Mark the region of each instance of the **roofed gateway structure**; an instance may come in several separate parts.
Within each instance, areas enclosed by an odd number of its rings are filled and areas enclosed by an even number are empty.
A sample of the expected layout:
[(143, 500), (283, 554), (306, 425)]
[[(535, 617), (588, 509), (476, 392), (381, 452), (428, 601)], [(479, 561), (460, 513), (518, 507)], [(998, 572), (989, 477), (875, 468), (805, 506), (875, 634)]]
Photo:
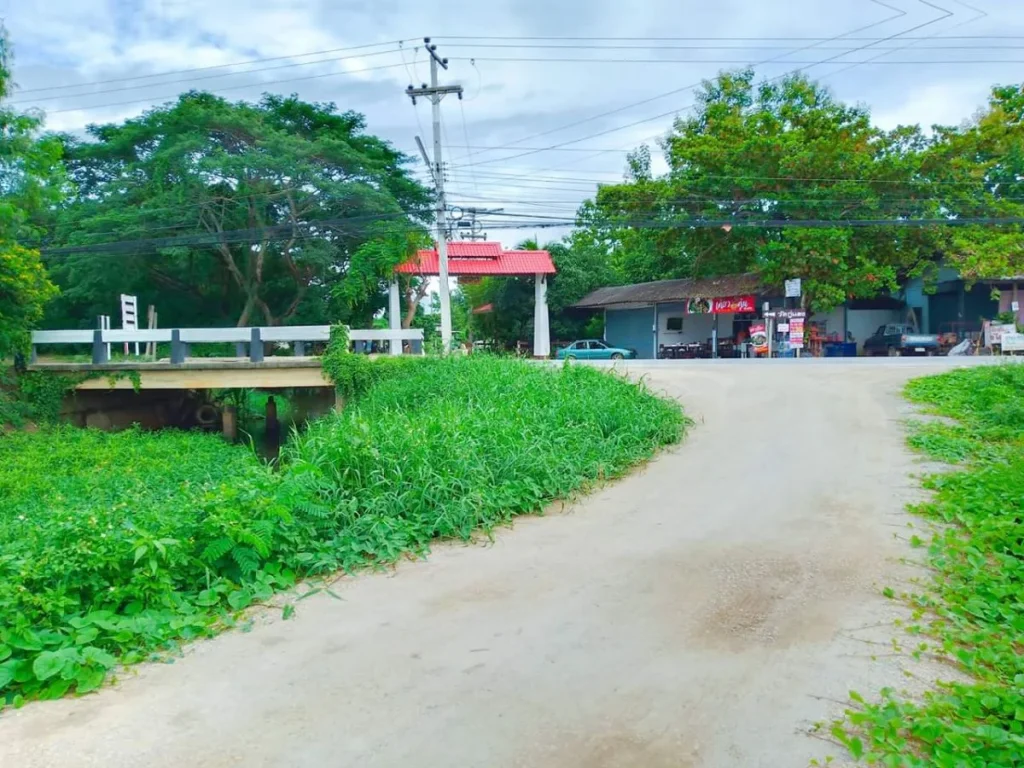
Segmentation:
[[(533, 276), (535, 283), (535, 305), (533, 354), (537, 357), (548, 357), (550, 353), (550, 331), (547, 298), (547, 276), (556, 273), (549, 251), (540, 250), (504, 250), (498, 242), (452, 242), (447, 244), (448, 260), (448, 274), (452, 277), (479, 277), (488, 276), (521, 277)], [(397, 275), (404, 274), (424, 277), (440, 275), (439, 255), (436, 249), (419, 250), (415, 258), (397, 267), (395, 277), (390, 284), (389, 322), (392, 329), (401, 329), (401, 305)]]

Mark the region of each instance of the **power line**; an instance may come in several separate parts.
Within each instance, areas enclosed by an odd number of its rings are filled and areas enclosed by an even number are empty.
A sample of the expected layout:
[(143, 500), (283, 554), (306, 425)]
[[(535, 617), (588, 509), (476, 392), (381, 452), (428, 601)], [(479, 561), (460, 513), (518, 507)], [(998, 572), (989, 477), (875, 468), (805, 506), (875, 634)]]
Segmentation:
[[(524, 36), (442, 35), (434, 38), (438, 40), (488, 40), (511, 41), (533, 40), (550, 41), (585, 41), (640, 42), (651, 41), (655, 42), (694, 41), (769, 41), (810, 42), (814, 41), (829, 42), (834, 41), (838, 37), (784, 37), (762, 36), (745, 37), (725, 36), (697, 36), (641, 37), (619, 36), (606, 37), (596, 36)], [(918, 37), (900, 36), (905, 40), (1024, 40), (1023, 35), (978, 35), (968, 36), (922, 36)], [(845, 35), (839, 35), (842, 39), (861, 42), (874, 40), (881, 41), (890, 38), (877, 36), (867, 37), (854, 37), (852, 32)], [(450, 47), (459, 47), (458, 43), (449, 43)], [(906, 15), (905, 11), (897, 16)]]
[[(751, 66), (750, 59), (727, 59), (715, 58), (693, 59), (664, 58), (654, 59), (639, 59), (596, 57), (583, 58), (577, 57), (499, 57), (477, 56), (474, 61), (529, 63), (563, 63), (671, 65), (683, 63), (693, 64), (740, 65)], [(852, 49), (831, 60), (841, 64), (850, 63), (857, 64), (874, 63), (880, 65), (956, 65), (979, 64), (1019, 64), (1024, 63), (1023, 59), (950, 59), (946, 58), (929, 60), (920, 59), (877, 61), (870, 59), (865, 61), (849, 62), (837, 61), (841, 57), (864, 49)], [(815, 60), (799, 61), (780, 59), (769, 63), (783, 65), (818, 65), (823, 63)], [(449, 57), (453, 61), (469, 61), (468, 57)], [(900, 49), (886, 49), (887, 53)]]
[[(234, 63), (193, 68), (173, 70), (149, 74), (103, 80), (89, 81), (83, 83), (19, 90), (19, 93), (31, 93), (109, 84), (181, 74), (255, 64), (316, 55), (324, 55), (389, 45), (394, 46), (400, 46), (413, 39), (409, 38), (383, 42), (281, 56), (260, 58)], [(154, 83), (151, 85), (160, 85), (164, 83)]]
[[(586, 123), (664, 98), (699, 87), (703, 81), (699, 81), (690, 85), (668, 91), (613, 110), (608, 111), (562, 127), (530, 135), (512, 143), (518, 144), (524, 141)], [(587, 139), (605, 135), (676, 114), (680, 109), (674, 109), (670, 111), (625, 125), (586, 136), (582, 138), (553, 145), (551, 149), (578, 143)], [(882, 0), (869, 0), (874, 4), (896, 11), (896, 14), (880, 21), (855, 29), (827, 40), (829, 42), (887, 23), (906, 14), (906, 12), (888, 5)], [(526, 156), (536, 154), (537, 149), (503, 158), (480, 161), (477, 165), (494, 162), (501, 162)], [(778, 56), (758, 63), (754, 66), (760, 66), (773, 62), (783, 56)], [(798, 53), (814, 48), (815, 44), (798, 49), (792, 53)], [(816, 64), (826, 63), (842, 54), (839, 54)], [(904, 31), (913, 31), (923, 25)], [(892, 39), (893, 35), (880, 40)]]
[[(737, 181), (768, 181), (775, 182), (784, 181), (793, 182), (834, 183), (850, 182), (870, 184), (910, 184), (956, 186), (970, 186), (991, 184), (991, 181), (982, 179), (974, 181), (950, 181), (927, 179), (877, 179), (857, 177), (823, 176), (804, 177), (796, 176), (766, 176), (746, 174), (702, 174), (703, 178)], [(582, 183), (612, 183), (594, 179), (571, 177), (542, 176), (531, 174), (504, 175), (489, 170), (480, 172), (480, 176), (485, 176), (517, 180), (541, 180), (548, 179), (559, 182), (566, 181)]]
[[(275, 80), (204, 90), (205, 93), (221, 93), (227, 91), (251, 88), (262, 88), (266, 86), (287, 83), (337, 76), (351, 76), (366, 72), (400, 67), (404, 65), (400, 63), (383, 65), (341, 72), (335, 72), (323, 73), (304, 77)], [(51, 110), (47, 114), (53, 114), (100, 109), (111, 107), (153, 102), (167, 102), (178, 98), (181, 94), (164, 95), (113, 103), (86, 105), (57, 110)]]
[[(982, 226), (1018, 226), (1024, 224), (1024, 217), (977, 217), (913, 219), (909, 218), (853, 219), (751, 219), (737, 218), (715, 219), (689, 217), (674, 219), (609, 219), (608, 226), (647, 229), (681, 228), (708, 229), (860, 228), (872, 227), (916, 228)], [(296, 239), (324, 238), (326, 233), (308, 231), (309, 227), (302, 228), (290, 224), (213, 234), (153, 239), (143, 239), (41, 249), (44, 255), (68, 255), (76, 253), (101, 253), (109, 255), (133, 253), (132, 248), (151, 250), (194, 245), (247, 242), (258, 239), (271, 242)], [(548, 217), (532, 214), (503, 213), (492, 215), (513, 218), (529, 218), (529, 221), (487, 223), (488, 229), (523, 229), (574, 226), (576, 217)], [(407, 232), (423, 228), (407, 220), (403, 225), (393, 219), (407, 217), (405, 211), (400, 213), (343, 219), (326, 220), (315, 222), (317, 229), (337, 229), (359, 220), (386, 223), (392, 232)]]
[[(903, 49), (914, 45), (919, 41), (934, 39), (938, 36), (937, 32), (932, 34), (917, 38), (908, 37), (906, 33), (911, 31), (915, 31), (934, 24), (953, 15), (952, 12), (937, 6), (927, 0), (918, 0), (919, 3), (940, 11), (944, 14), (938, 18), (918, 25), (901, 33), (898, 33), (879, 40), (878, 42), (884, 42), (889, 40), (898, 39), (901, 41), (912, 41), (907, 45), (902, 46)], [(978, 15), (957, 25), (955, 28), (961, 27), (974, 22), (983, 17), (988, 16), (985, 12), (971, 6), (961, 0), (952, 0), (956, 3), (973, 11)], [(854, 62), (839, 70), (830, 73), (829, 76), (833, 76), (861, 66), (862, 62)], [(887, 54), (888, 50), (868, 60), (873, 61), (878, 59)], [(574, 161), (560, 166), (573, 165), (583, 161)], [(873, 43), (867, 46), (863, 46), (864, 49), (874, 47), (878, 43)], [(604, 152), (595, 152), (590, 158), (596, 157)], [(645, 140), (645, 142), (657, 138), (657, 136), (652, 136)], [(881, 0), (872, 0), (875, 2), (885, 5)], [(799, 72), (802, 70), (798, 69), (793, 72)], [(823, 63), (830, 61), (827, 58)], [(777, 77), (772, 80), (781, 79)], [(891, 6), (885, 6), (891, 8)]]
[[(751, 45), (732, 46), (718, 45), (657, 45), (563, 44), (552, 45), (542, 44), (467, 44), (449, 44), (450, 47), (498, 49), (499, 48), (541, 50), (787, 50), (791, 50), (793, 46), (773, 46)], [(918, 50), (973, 50), (977, 51), (996, 50), (1020, 50), (1024, 45), (996, 45), (986, 43), (972, 46), (959, 45), (955, 46), (919, 46)], [(840, 47), (821, 46), (814, 49), (821, 51), (850, 51), (850, 46)], [(923, 41), (937, 39), (929, 36), (915, 39)], [(901, 50), (903, 46), (892, 46), (889, 50)], [(886, 38), (864, 38), (870, 40), (876, 39), (880, 41)], [(847, 37), (843, 40), (855, 40), (859, 39)], [(905, 41), (912, 38), (899, 38)]]
[(373, 56), (390, 55), (401, 52), (400, 47), (388, 50), (303, 62), (297, 62), (269, 67), (210, 75), (202, 77), (166, 81), (155, 84), (151, 83), (127, 86), (78, 94), (60, 94), (30, 99), (12, 101), (8, 103), (13, 105), (71, 98), (79, 98), (152, 87), (154, 85), (167, 85), (183, 83), (189, 83), (257, 73), (295, 67), (302, 67), (348, 60), (367, 58)]
[[(861, 46), (857, 50), (867, 49), (878, 43), (900, 38), (910, 32), (918, 30), (934, 24), (952, 15), (949, 11), (939, 8), (927, 0), (916, 0), (922, 4), (941, 11), (944, 15), (932, 20), (918, 24), (904, 31), (881, 38), (874, 42)], [(594, 134), (575, 141), (565, 142), (554, 147), (561, 147), (621, 130), (677, 114), (681, 110), (672, 111), (641, 120), (613, 129)], [(766, 82), (775, 82), (785, 77), (794, 75), (816, 66), (820, 66), (832, 62), (846, 54), (837, 54), (804, 67), (800, 67), (770, 79)], [(887, 19), (830, 39), (829, 41), (837, 40), (897, 18), (895, 15)], [(871, 0), (874, 4), (898, 11), (898, 16), (906, 15), (906, 11), (900, 11), (880, 0)], [(501, 159), (502, 161), (514, 159), (532, 154), (536, 152), (526, 152)], [(754, 66), (761, 66), (766, 63), (773, 63), (782, 56), (759, 63)], [(812, 44), (793, 53), (797, 53), (817, 47)], [(596, 151), (595, 156), (603, 153)], [(693, 103), (686, 108), (693, 108)]]

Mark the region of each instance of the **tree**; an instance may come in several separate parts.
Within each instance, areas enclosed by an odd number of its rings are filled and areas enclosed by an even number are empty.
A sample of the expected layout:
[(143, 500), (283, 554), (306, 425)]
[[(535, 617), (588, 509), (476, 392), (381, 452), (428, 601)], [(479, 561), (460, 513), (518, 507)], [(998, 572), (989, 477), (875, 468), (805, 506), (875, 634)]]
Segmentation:
[(0, 25), (0, 360), (27, 347), (30, 329), (42, 318), (45, 305), (57, 291), (47, 277), (38, 251), (18, 243), (37, 237), (39, 232), (31, 225), (31, 218), (57, 200), (63, 190), (63, 174), (60, 159), (60, 142), (38, 136), (41, 119), (35, 115), (19, 113), (2, 105), (8, 93), (10, 73), (9, 46), (4, 28)]
[[(631, 180), (601, 189), (596, 202), (605, 227), (617, 232), (617, 259), (626, 282), (756, 271), (771, 285), (780, 285), (785, 278), (801, 277), (811, 307), (825, 310), (852, 297), (867, 297), (896, 287), (898, 277), (933, 259), (939, 242), (935, 230), (843, 226), (845, 219), (925, 218), (942, 214), (942, 201), (920, 182), (928, 142), (917, 127), (883, 131), (872, 126), (867, 110), (838, 103), (825, 88), (799, 75), (755, 85), (752, 70), (724, 74), (704, 83), (693, 118), (679, 119), (664, 143), (670, 170), (663, 178), (652, 178), (640, 155), (631, 159)], [(746, 221), (836, 222), (835, 227), (742, 226)], [(689, 221), (725, 223), (717, 228), (686, 226)]]
[[(987, 108), (962, 126), (937, 128), (938, 139), (928, 150), (928, 174), (945, 188), (946, 207), (963, 217), (980, 218), (1024, 217), (1024, 85), (994, 86)], [(969, 280), (980, 278), (997, 278), (1024, 273), (1024, 237), (1020, 226), (998, 227), (975, 225), (947, 232), (942, 245), (946, 263), (955, 267)]]
[(335, 105), (306, 103), (295, 97), (266, 95), (257, 103), (232, 103), (207, 93), (188, 92), (175, 103), (156, 108), (122, 124), (89, 127), (90, 142), (66, 138), (70, 171), (79, 188), (58, 221), (58, 239), (71, 246), (178, 237), (180, 245), (101, 247), (53, 259), (54, 274), (65, 289), (64, 313), (89, 318), (120, 292), (137, 293), (142, 302), (156, 304), (166, 324), (278, 324), (366, 318), (381, 300), (381, 285), (407, 252), (407, 236), (428, 218), (428, 193), (406, 170), (407, 159), (384, 141), (365, 132), (365, 119), (355, 112), (338, 112)]

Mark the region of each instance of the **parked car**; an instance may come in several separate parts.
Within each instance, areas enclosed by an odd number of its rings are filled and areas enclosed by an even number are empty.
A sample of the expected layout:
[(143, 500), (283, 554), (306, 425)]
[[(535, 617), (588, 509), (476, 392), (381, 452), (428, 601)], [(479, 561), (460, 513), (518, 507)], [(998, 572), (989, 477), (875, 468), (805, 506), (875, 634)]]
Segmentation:
[(939, 337), (935, 335), (916, 333), (911, 326), (904, 324), (887, 324), (879, 327), (873, 335), (865, 340), (863, 346), (865, 356), (880, 356), (924, 355), (931, 356), (939, 353)]
[(580, 340), (574, 342), (567, 347), (560, 349), (556, 352), (556, 359), (580, 360), (608, 360), (633, 359), (637, 357), (636, 350), (612, 347), (599, 340)]

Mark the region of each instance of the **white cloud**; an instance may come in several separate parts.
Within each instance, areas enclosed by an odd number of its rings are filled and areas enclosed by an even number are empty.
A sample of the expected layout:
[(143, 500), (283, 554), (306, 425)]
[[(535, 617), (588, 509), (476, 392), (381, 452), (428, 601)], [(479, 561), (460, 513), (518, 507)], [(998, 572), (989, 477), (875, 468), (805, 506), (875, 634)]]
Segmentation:
[[(16, 101), (46, 107), (50, 128), (75, 131), (87, 123), (123, 119), (190, 87), (222, 90), (226, 98), (255, 98), (266, 88), (365, 112), (369, 129), (416, 156), (412, 136), (429, 127), (429, 110), (421, 104), (419, 118), (402, 92), (407, 83), (428, 80), (427, 56), (413, 49), (423, 34), (432, 34), (452, 64), (441, 80), (463, 82), (468, 99), (460, 106), (453, 100), (445, 101), (444, 112), (449, 144), (463, 145), (462, 110), (472, 145), (546, 146), (604, 131), (612, 132), (570, 146), (625, 149), (666, 132), (672, 118), (645, 119), (689, 106), (693, 94), (683, 88), (730, 66), (696, 59), (763, 61), (791, 52), (789, 60), (820, 61), (836, 54), (838, 46), (867, 46), (872, 40), (826, 42), (805, 51), (814, 41), (764, 38), (827, 38), (876, 23), (851, 37), (885, 37), (937, 19), (936, 10), (919, 0), (885, 0), (907, 15), (881, 24), (894, 13), (873, 0), (725, 0), (681, 5), (677, 0), (494, 0), (452, 0), (440, 6), (404, 0), (49, 0), (39, 4), (15, 0), (6, 10), (6, 22), (17, 50), (16, 79), (25, 91)], [(809, 67), (806, 74), (823, 79), (843, 100), (867, 104), (882, 127), (903, 123), (957, 124), (983, 105), (992, 83), (1019, 77), (1018, 65), (862, 65), (841, 71), (874, 53), (864, 52), (843, 58), (847, 63)], [(407, 72), (399, 55), (371, 56), (372, 50), (352, 51), (352, 58), (208, 80), (218, 70), (60, 91), (35, 90), (387, 41), (412, 37), (406, 52)], [(478, 166), (481, 173), (615, 180), (621, 178), (625, 153), (540, 152), (526, 157)], [(970, 0), (991, 15), (979, 20), (958, 0), (941, 0), (958, 15), (915, 31), (911, 35), (1024, 35), (1024, 5), (1002, 0)], [(480, 38), (514, 35), (700, 38), (652, 43), (677, 49), (635, 49), (508, 48), (515, 41)], [(1020, 59), (1022, 51), (994, 48), (995, 39), (959, 42), (986, 47), (991, 51), (927, 52), (935, 42), (896, 39), (872, 47), (911, 46), (889, 59), (972, 58)], [(479, 197), (504, 197), (524, 208), (541, 195), (511, 184), (504, 188), (492, 178), (486, 190), (478, 178)], [(691, 59), (659, 65), (493, 60), (589, 57)], [(579, 200), (586, 194), (556, 189), (556, 182), (538, 182), (550, 199)], [(454, 169), (456, 191), (472, 195), (467, 169)], [(674, 90), (681, 92), (591, 120), (585, 119)], [(779, 75), (795, 65), (767, 64), (759, 68), (765, 76)], [(518, 153), (515, 149), (480, 153), (474, 160), (501, 158)], [(760, 38), (755, 49), (742, 40), (717, 40), (713, 37)], [(559, 40), (534, 41), (534, 45), (557, 45)], [(451, 154), (460, 159), (467, 151), (456, 147)], [(390, 69), (370, 69), (384, 64), (400, 65)], [(180, 78), (190, 82), (155, 85)]]

